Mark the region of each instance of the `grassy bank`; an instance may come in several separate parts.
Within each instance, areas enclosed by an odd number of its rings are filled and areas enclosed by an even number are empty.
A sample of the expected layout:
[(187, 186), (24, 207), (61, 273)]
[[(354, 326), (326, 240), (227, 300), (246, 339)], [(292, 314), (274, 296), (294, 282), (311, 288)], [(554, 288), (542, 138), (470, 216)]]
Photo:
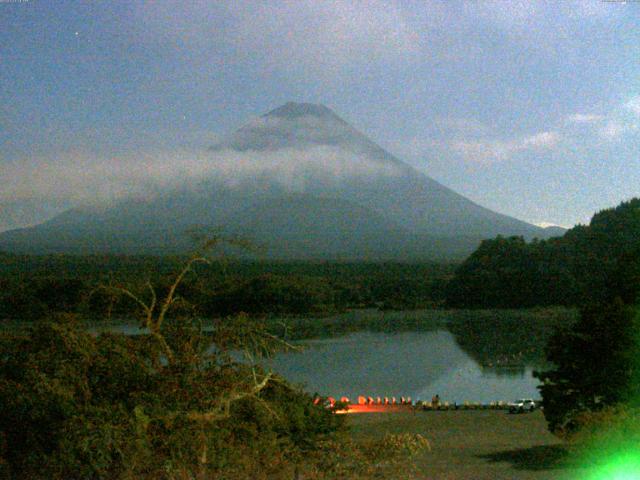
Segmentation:
[[(511, 415), (501, 411), (484, 410), (480, 411), (456, 411), (401, 413), (381, 413), (350, 415), (348, 421), (355, 439), (383, 438), (386, 433), (419, 433), (430, 441), (431, 450), (419, 453), (416, 459), (419, 473), (418, 479), (430, 479), (445, 480), (450, 479), (489, 480), (506, 479), (539, 480), (574, 479), (581, 478), (580, 469), (568, 460), (566, 451), (560, 441), (548, 432), (542, 412), (538, 411), (531, 414)], [(398, 478), (404, 473), (399, 471)]]

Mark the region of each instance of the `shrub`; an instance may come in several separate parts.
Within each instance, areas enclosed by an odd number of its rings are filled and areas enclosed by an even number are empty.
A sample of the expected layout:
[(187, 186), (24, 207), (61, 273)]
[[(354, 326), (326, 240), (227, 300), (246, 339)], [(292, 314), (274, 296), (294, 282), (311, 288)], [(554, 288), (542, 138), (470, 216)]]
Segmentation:
[[(70, 316), (39, 324), (24, 335), (3, 335), (0, 352), (0, 402), (3, 406), (0, 422), (3, 462), (13, 478), (170, 478), (180, 473), (186, 475), (204, 474), (226, 476), (230, 471), (242, 478), (256, 478), (257, 472), (277, 474), (286, 470), (321, 438), (329, 437), (339, 428), (341, 419), (322, 407), (314, 405), (310, 396), (288, 385), (285, 380), (248, 365), (226, 361), (220, 353), (205, 355), (207, 362), (194, 363), (181, 359), (170, 365), (156, 362), (152, 340), (147, 336), (128, 337), (118, 334), (90, 335)], [(174, 337), (169, 343), (176, 345), (180, 342)]]

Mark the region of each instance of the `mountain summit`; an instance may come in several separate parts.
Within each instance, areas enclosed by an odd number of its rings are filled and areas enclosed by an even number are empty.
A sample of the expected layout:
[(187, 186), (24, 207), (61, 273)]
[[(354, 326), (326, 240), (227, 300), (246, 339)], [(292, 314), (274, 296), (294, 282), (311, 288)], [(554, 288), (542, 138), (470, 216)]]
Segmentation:
[(320, 104), (288, 102), (287, 103), (263, 115), (262, 117), (276, 117), (285, 118), (289, 120), (293, 120), (302, 117), (314, 117), (333, 120), (347, 124), (342, 119), (326, 106)]
[(274, 151), (284, 149), (303, 149), (314, 146), (338, 147), (344, 150), (365, 156), (370, 160), (384, 161), (398, 166), (405, 165), (357, 130), (326, 106), (307, 103), (289, 102), (252, 120), (218, 144), (212, 147), (213, 151), (227, 150), (244, 151)]
[(481, 207), (399, 160), (323, 105), (290, 102), (253, 119), (206, 152), (210, 158), (196, 188), (185, 180), (184, 185), (165, 187), (152, 197), (124, 199), (102, 208), (82, 207), (70, 210), (36, 227), (0, 233), (0, 250), (29, 252), (136, 253), (158, 253), (182, 251), (190, 246), (184, 232), (192, 225), (221, 226), (228, 232), (252, 238), (266, 247), (268, 255), (287, 258), (342, 259), (441, 259), (464, 256), (472, 251), (481, 239), (501, 235), (546, 236), (543, 229)]

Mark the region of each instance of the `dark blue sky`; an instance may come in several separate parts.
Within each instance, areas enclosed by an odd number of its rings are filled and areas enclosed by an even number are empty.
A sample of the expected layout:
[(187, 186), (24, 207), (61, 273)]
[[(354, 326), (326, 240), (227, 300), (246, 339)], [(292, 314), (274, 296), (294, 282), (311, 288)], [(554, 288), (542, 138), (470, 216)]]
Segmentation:
[(138, 158), (204, 148), (249, 120), (290, 100), (323, 103), (388, 150), (451, 188), (488, 207), (531, 222), (550, 222), (566, 225), (587, 221), (592, 213), (640, 193), (640, 2), (573, 2), (305, 1), (258, 2), (16, 1), (0, 0), (0, 178), (4, 185), (0, 202), (23, 200), (58, 203), (83, 201), (115, 163), (121, 171)]

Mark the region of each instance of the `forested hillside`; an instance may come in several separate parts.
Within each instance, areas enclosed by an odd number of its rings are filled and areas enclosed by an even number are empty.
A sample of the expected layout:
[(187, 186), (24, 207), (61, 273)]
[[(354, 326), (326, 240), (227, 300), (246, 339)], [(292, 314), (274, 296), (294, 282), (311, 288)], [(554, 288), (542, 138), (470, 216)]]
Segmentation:
[[(443, 304), (446, 281), (453, 273), (454, 265), (446, 264), (358, 263), (301, 262), (297, 263), (229, 262), (215, 262), (210, 265), (201, 265), (181, 283), (177, 294), (191, 300), (194, 315), (205, 317), (218, 317), (243, 312), (253, 315), (324, 315), (352, 308), (414, 309)], [(141, 293), (146, 291), (146, 278), (160, 278), (160, 287), (166, 289), (182, 261), (181, 257), (77, 256), (36, 256), (0, 254), (0, 320), (37, 320), (55, 312), (76, 312), (93, 319), (133, 317), (139, 307), (127, 297), (111, 298), (101, 286), (120, 285)]]
[(563, 237), (527, 242), (521, 237), (500, 237), (483, 241), (479, 248), (457, 268), (454, 278), (448, 284), (446, 296), (448, 305), (456, 307), (481, 308), (510, 308), (552, 305), (574, 305), (600, 301), (609, 301), (611, 295), (618, 296), (626, 303), (637, 298), (640, 282), (640, 199), (635, 198), (614, 208), (601, 211), (595, 214), (588, 226), (579, 225), (567, 232)]

